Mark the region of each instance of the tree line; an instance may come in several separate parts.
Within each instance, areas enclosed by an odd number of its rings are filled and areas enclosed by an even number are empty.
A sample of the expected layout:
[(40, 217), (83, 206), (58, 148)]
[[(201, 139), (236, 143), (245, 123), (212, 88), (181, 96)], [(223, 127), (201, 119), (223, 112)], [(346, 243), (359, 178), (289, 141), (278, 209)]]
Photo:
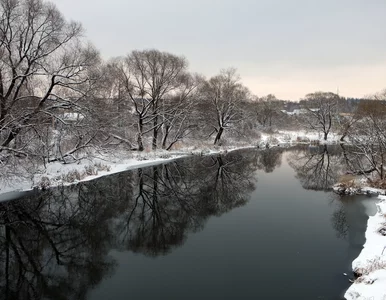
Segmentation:
[(26, 157), (38, 157), (47, 162), (58, 160), (63, 161), (75, 158), (74, 154), (88, 147), (100, 147), (124, 143), (131, 150), (143, 151), (145, 147), (171, 149), (175, 143), (188, 136), (198, 139), (212, 139), (214, 144), (219, 144), (225, 131), (231, 131), (235, 136), (246, 135), (245, 129), (254, 130), (253, 122), (248, 121), (253, 96), (242, 83), (236, 70), (232, 68), (221, 70), (219, 74), (207, 79), (201, 75), (189, 71), (187, 58), (153, 49), (140, 51), (135, 50), (125, 56), (113, 58), (108, 61), (102, 60), (97, 49), (84, 39), (82, 26), (78, 23), (66, 21), (53, 3), (38, 0), (0, 0), (0, 151), (2, 158), (11, 156)]
[(209, 78), (190, 71), (185, 57), (154, 49), (133, 51), (125, 55), (104, 61), (96, 48), (85, 40), (81, 23), (66, 21), (54, 4), (40, 0), (0, 0), (0, 158), (2, 162), (10, 162), (16, 157), (30, 157), (37, 158), (45, 163), (55, 161), (68, 162), (82, 157), (89, 148), (107, 149), (122, 145), (127, 149), (140, 151), (160, 148), (170, 150), (183, 140), (208, 141), (216, 145), (222, 144), (229, 140), (242, 139), (249, 142), (258, 140), (260, 131), (275, 128), (298, 128), (302, 126), (323, 132), (325, 140), (331, 130), (339, 129), (344, 137), (354, 133), (353, 125), (358, 124), (358, 118), (342, 117), (341, 112), (348, 109), (352, 112), (352, 106), (344, 108), (349, 102), (335, 94), (320, 92), (307, 95), (300, 105), (307, 113), (295, 118), (283, 112), (288, 102), (279, 100), (272, 94), (261, 97), (254, 96), (242, 83), (236, 69), (228, 68)]

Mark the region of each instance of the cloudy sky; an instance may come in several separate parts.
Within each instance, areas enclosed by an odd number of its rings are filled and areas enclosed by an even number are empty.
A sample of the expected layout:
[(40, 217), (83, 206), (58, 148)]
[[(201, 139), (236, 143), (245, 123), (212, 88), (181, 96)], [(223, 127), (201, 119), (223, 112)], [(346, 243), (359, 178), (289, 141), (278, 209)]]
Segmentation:
[(296, 100), (308, 93), (319, 90), (336, 92), (338, 88), (341, 95), (349, 97), (359, 97), (380, 91), (386, 87), (386, 0), (145, 0), (110, 0), (106, 1), (84, 0), (52, 0), (67, 18), (81, 22), (85, 28), (87, 37), (101, 52), (102, 56), (107, 59), (114, 56), (124, 55), (135, 49), (145, 49), (154, 48), (185, 56), (190, 63), (190, 69), (209, 77), (216, 74), (221, 68), (237, 67), (244, 83), (257, 95), (262, 96), (273, 92), (278, 98)]

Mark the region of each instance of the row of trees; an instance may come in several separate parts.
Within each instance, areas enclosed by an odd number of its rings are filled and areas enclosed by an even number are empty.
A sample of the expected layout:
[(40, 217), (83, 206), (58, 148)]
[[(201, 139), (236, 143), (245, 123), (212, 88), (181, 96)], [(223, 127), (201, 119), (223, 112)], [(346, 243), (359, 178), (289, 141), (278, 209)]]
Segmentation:
[(183, 57), (156, 50), (133, 51), (126, 56), (114, 58), (106, 62), (101, 59), (97, 50), (84, 40), (81, 24), (74, 22), (67, 22), (52, 3), (39, 0), (0, 0), (0, 154), (3, 162), (15, 157), (38, 157), (46, 161), (75, 159), (74, 155), (87, 147), (106, 146), (119, 142), (127, 144), (129, 149), (143, 150), (147, 147), (169, 149), (179, 141), (189, 136), (196, 139), (210, 139), (216, 144), (220, 143), (225, 132), (236, 137), (253, 137), (257, 127), (271, 126), (279, 108), (271, 106), (275, 99), (273, 95), (261, 98), (254, 97), (242, 83), (235, 69), (226, 69), (209, 79), (189, 71), (187, 60)]
[[(0, 162), (9, 163), (16, 157), (34, 157), (46, 162), (58, 160), (64, 162), (78, 158), (88, 147), (110, 147), (122, 142), (127, 149), (138, 150), (163, 148), (170, 149), (183, 139), (208, 140), (215, 144), (223, 143), (223, 136), (251, 141), (258, 139), (260, 130), (275, 127), (287, 127), (303, 125), (311, 129), (321, 131), (326, 139), (331, 131), (341, 132), (342, 140), (349, 138), (358, 142), (360, 136), (373, 137), (379, 147), (383, 133), (382, 115), (384, 102), (378, 101), (382, 109), (371, 110), (362, 100), (355, 113), (346, 100), (333, 93), (319, 92), (307, 95), (298, 105), (307, 112), (295, 118), (282, 112), (286, 103), (277, 99), (271, 94), (260, 98), (251, 94), (243, 84), (235, 69), (229, 68), (208, 79), (189, 71), (187, 61), (184, 57), (156, 50), (133, 51), (126, 56), (113, 58), (106, 62), (101, 59), (97, 50), (84, 40), (82, 26), (75, 22), (67, 22), (52, 3), (39, 0), (0, 0)], [(350, 113), (343, 116), (342, 112)], [(364, 145), (362, 151), (367, 151)]]
[(305, 127), (322, 132), (326, 141), (330, 132), (340, 134), (340, 142), (349, 142), (350, 147), (343, 147), (346, 162), (354, 174), (358, 174), (365, 175), (371, 182), (378, 181), (383, 181), (386, 177), (385, 169), (386, 147), (386, 123), (385, 119), (386, 113), (386, 91), (383, 91), (359, 102), (354, 109), (347, 113), (346, 110), (347, 103), (344, 99), (333, 93), (324, 93), (320, 92), (307, 95), (306, 99), (302, 103), (305, 108), (305, 113), (298, 118)]

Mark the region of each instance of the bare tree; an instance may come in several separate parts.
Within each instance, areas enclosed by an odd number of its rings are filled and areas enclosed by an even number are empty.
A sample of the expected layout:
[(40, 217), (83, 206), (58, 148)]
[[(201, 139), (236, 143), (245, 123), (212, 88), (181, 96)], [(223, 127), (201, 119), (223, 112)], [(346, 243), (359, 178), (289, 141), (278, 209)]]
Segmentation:
[(374, 98), (378, 100), (362, 100), (356, 113), (357, 122), (350, 129), (348, 136), (352, 143), (352, 147), (348, 148), (347, 154), (347, 158), (352, 168), (354, 173), (359, 174), (366, 175), (369, 180), (373, 181), (374, 179), (371, 175), (374, 171), (377, 175), (376, 180), (382, 180), (386, 178), (385, 170), (384, 169), (386, 157), (386, 123), (385, 119), (386, 113), (386, 105), (384, 101), (379, 101), (381, 98)]
[(142, 51), (133, 51), (124, 59), (118, 64), (127, 97), (132, 103), (137, 119), (137, 136), (138, 150), (142, 151), (144, 149), (143, 140), (143, 135), (149, 132), (153, 132), (152, 141), (152, 146), (153, 150), (157, 149), (158, 135), (163, 119), (160, 115), (162, 101), (171, 96), (178, 90), (181, 85), (181, 79), (186, 76), (187, 66), (187, 62), (185, 58), (168, 53), (155, 50), (144, 50)]
[(80, 107), (78, 101), (83, 98), (90, 87), (90, 74), (89, 69), (99, 61), (98, 53), (92, 46), (84, 44), (81, 39), (82, 31), (80, 24), (73, 22), (66, 22), (61, 14), (52, 3), (35, 0), (0, 0), (0, 7), (0, 152), (12, 152), (19, 155), (28, 155), (31, 150), (31, 141), (35, 141), (37, 136), (36, 131), (36, 125), (43, 123), (47, 124), (53, 120), (64, 121), (56, 116), (66, 109)]
[(193, 112), (196, 110), (196, 106), (198, 102), (199, 94), (199, 90), (204, 81), (203, 77), (196, 74), (193, 75), (188, 73), (181, 77), (180, 82), (181, 84), (174, 97), (170, 97), (163, 99), (161, 112), (162, 122), (162, 149), (170, 150), (173, 145), (187, 136), (194, 130), (196, 129), (198, 125)]
[(256, 98), (254, 108), (255, 117), (260, 125), (265, 128), (268, 127), (272, 127), (273, 121), (276, 115), (277, 116), (278, 116), (281, 108), (281, 102), (272, 94), (259, 98)]
[(343, 114), (343, 113), (336, 115), (336, 119), (337, 129), (340, 134), (341, 135), (340, 140), (341, 143), (345, 141), (345, 139), (349, 134), (352, 127), (357, 123), (359, 119), (357, 114), (347, 113)]
[(249, 95), (248, 89), (240, 83), (240, 78), (233, 67), (220, 72), (220, 74), (209, 79), (204, 85), (202, 91), (203, 99), (208, 105), (210, 117), (211, 118), (210, 122), (216, 133), (214, 144), (217, 144), (220, 140), (225, 129), (231, 126), (240, 119), (240, 114), (239, 105), (247, 99)]
[(339, 95), (329, 92), (316, 92), (314, 93), (308, 94), (302, 102), (306, 110), (306, 114), (302, 115), (301, 121), (304, 125), (310, 129), (318, 131), (323, 133), (324, 139), (326, 141), (333, 125), (333, 122), (336, 115), (336, 109), (339, 98)]

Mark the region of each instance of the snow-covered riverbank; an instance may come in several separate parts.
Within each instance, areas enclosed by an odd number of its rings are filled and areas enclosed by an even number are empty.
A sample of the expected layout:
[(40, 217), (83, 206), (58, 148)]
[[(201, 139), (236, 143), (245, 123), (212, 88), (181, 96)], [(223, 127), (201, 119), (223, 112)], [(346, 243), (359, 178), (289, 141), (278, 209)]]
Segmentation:
[(263, 145), (267, 143), (273, 145), (271, 144), (301, 143), (306, 144), (310, 143), (325, 144), (334, 144), (339, 142), (340, 137), (341, 136), (333, 132), (328, 135), (328, 139), (326, 140), (323, 139), (323, 135), (319, 132), (302, 130), (296, 131), (282, 130), (277, 132), (269, 133), (262, 133), (261, 138), (259, 144)]
[[(231, 143), (227, 146), (218, 146), (206, 145), (199, 147), (188, 147), (175, 151), (138, 152), (122, 151), (114, 151), (92, 155), (85, 159), (80, 160), (71, 164), (63, 164), (56, 162), (37, 167), (31, 175), (19, 176), (13, 176), (4, 182), (0, 182), (0, 201), (11, 200), (22, 196), (35, 188), (45, 188), (63, 185), (75, 184), (82, 181), (92, 180), (99, 177), (132, 169), (154, 165), (193, 155), (207, 155), (219, 153), (224, 153), (240, 149), (251, 148), (263, 148), (282, 145), (309, 144), (313, 143), (320, 144), (333, 144), (339, 142), (339, 136), (331, 133), (328, 140), (324, 141), (321, 135), (313, 132), (297, 131), (279, 131), (272, 133), (262, 133), (259, 140), (252, 144)], [(386, 243), (386, 237), (380, 233), (386, 234), (386, 196), (380, 196), (378, 214), (370, 217), (366, 234), (367, 241), (361, 254), (353, 263), (353, 270), (363, 275), (350, 287), (345, 296), (347, 300), (358, 299), (386, 299), (386, 248), (383, 255), (382, 253)], [(345, 187), (344, 193), (385, 194), (385, 190), (370, 188)], [(360, 181), (358, 187), (366, 183)], [(334, 190), (339, 191), (339, 185)]]
[(49, 163), (44, 167), (37, 168), (34, 174), (22, 176), (14, 176), (0, 183), (0, 201), (12, 200), (19, 197), (24, 193), (32, 190), (35, 188), (47, 188), (62, 185), (68, 185), (75, 184), (79, 182), (92, 180), (104, 176), (138, 168), (150, 166), (171, 161), (180, 158), (195, 155), (208, 155), (220, 153), (224, 153), (240, 149), (251, 148), (252, 146), (237, 146), (232, 147), (227, 147), (198, 150), (172, 151), (164, 151), (162, 150), (148, 153), (142, 152), (126, 152), (122, 151), (113, 153), (99, 153), (98, 156), (91, 156), (73, 163), (65, 164), (58, 162)]
[(10, 175), (5, 177), (0, 183), (0, 201), (10, 200), (17, 197), (17, 193), (22, 192), (29, 191), (35, 188), (46, 188), (61, 185), (68, 185), (83, 181), (91, 180), (99, 177), (141, 167), (144, 167), (192, 155), (206, 155), (253, 147), (263, 148), (277, 146), (285, 144), (310, 143), (336, 143), (339, 137), (331, 132), (327, 141), (322, 140), (322, 134), (314, 132), (301, 131), (278, 131), (271, 133), (262, 133), (260, 139), (249, 144), (236, 141), (230, 141), (228, 145), (224, 145), (220, 147), (204, 143), (199, 146), (188, 146), (175, 151), (136, 152), (124, 151), (114, 151), (103, 153), (96, 153), (85, 158), (70, 164), (63, 164), (58, 162), (50, 163), (45, 166), (35, 166), (26, 171), (22, 167)]
[(363, 249), (358, 257), (353, 261), (352, 266), (353, 269), (356, 274), (360, 275), (344, 295), (347, 300), (364, 300), (368, 299), (375, 300), (386, 300), (386, 196), (379, 195), (379, 201), (376, 215), (369, 217), (366, 233), (366, 242)]
[(366, 178), (359, 178), (353, 179), (351, 184), (343, 183), (337, 184), (334, 188), (335, 192), (343, 194), (359, 194), (378, 195), (377, 212), (374, 216), (370, 216), (368, 221), (365, 235), (366, 241), (360, 254), (352, 263), (352, 269), (358, 277), (346, 292), (344, 297), (348, 300), (386, 300), (386, 199), (386, 190), (371, 187), (363, 186), (366, 182)]
[(64, 164), (57, 162), (47, 164), (45, 168), (40, 168), (31, 176), (16, 177), (10, 178), (7, 182), (3, 182), (0, 188), (0, 201), (12, 200), (17, 194), (32, 190), (34, 188), (45, 188), (63, 185), (69, 185), (84, 181), (92, 180), (96, 178), (128, 170), (147, 166), (169, 161), (186, 155), (178, 154), (174, 155), (172, 154), (167, 158), (154, 154), (151, 156), (140, 155), (135, 158), (124, 159), (124, 158), (103, 156), (86, 159), (81, 160), (75, 163), (68, 164)]

